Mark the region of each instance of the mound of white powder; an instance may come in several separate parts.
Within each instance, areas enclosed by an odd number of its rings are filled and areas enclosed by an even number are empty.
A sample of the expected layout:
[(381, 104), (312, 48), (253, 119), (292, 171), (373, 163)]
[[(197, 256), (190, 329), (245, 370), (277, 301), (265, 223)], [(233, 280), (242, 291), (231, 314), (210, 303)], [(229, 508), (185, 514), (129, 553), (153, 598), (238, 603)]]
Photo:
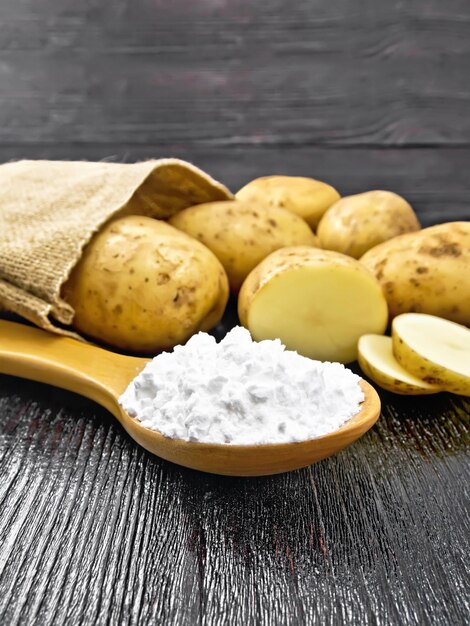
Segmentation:
[(305, 440), (332, 432), (357, 413), (364, 396), (359, 384), (359, 377), (340, 364), (315, 361), (286, 350), (279, 340), (254, 342), (248, 331), (241, 327), (236, 327), (218, 344), (212, 336), (205, 333), (196, 334), (183, 346), (178, 346), (170, 353), (163, 353), (154, 358), (131, 383), (120, 399), (120, 403), (127, 413), (141, 422), (147, 428), (161, 432), (165, 436), (191, 441), (245, 445), (251, 444), (284, 443)]

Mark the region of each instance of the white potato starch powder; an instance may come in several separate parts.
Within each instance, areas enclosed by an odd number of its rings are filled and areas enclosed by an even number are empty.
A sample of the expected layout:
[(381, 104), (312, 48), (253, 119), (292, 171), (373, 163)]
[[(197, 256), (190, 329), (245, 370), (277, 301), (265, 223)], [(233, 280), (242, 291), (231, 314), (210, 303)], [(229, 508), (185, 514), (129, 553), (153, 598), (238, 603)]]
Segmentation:
[(286, 350), (279, 340), (254, 342), (246, 329), (237, 326), (218, 344), (212, 336), (205, 333), (196, 334), (183, 346), (178, 346), (170, 353), (163, 353), (154, 358), (131, 383), (120, 399), (120, 403), (127, 413), (141, 422), (144, 427), (161, 432), (165, 436), (191, 441), (245, 445), (254, 444), (283, 443), (306, 440), (332, 432), (359, 411), (364, 395), (359, 385), (359, 377), (339, 363), (319, 362), (300, 356), (295, 352)]

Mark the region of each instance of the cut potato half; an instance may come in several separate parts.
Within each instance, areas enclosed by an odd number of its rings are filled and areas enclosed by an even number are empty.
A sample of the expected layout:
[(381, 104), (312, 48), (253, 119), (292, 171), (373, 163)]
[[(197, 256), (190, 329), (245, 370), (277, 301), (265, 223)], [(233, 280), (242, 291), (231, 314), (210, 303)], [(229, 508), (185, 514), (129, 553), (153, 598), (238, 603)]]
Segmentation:
[(369, 334), (361, 337), (358, 344), (358, 360), (362, 371), (380, 387), (393, 393), (404, 395), (421, 395), (437, 393), (442, 390), (437, 386), (427, 383), (406, 371), (394, 357), (391, 337)]
[(241, 323), (249, 329), (254, 339), (259, 340), (279, 338), (288, 348), (313, 359), (348, 363), (357, 359), (357, 346), (360, 336), (369, 333), (383, 333), (386, 327), (388, 314), (386, 302), (379, 283), (371, 273), (357, 261), (339, 253), (301, 246), (278, 250), (270, 255), (252, 271), (243, 284), (239, 298), (239, 314)]
[(393, 322), (392, 327), (393, 351), (396, 358), (404, 368), (421, 379), (430, 384), (439, 386), (444, 390), (463, 395), (470, 395), (470, 330), (463, 326), (447, 320), (430, 315), (413, 313), (406, 313), (396, 317)]

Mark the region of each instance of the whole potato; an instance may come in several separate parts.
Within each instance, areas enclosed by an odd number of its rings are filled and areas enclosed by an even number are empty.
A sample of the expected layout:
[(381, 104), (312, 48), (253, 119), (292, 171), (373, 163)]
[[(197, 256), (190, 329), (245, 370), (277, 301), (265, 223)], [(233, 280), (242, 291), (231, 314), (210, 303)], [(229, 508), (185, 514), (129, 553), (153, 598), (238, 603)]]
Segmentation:
[(273, 206), (265, 206), (252, 203), (236, 201), (228, 201), (202, 204), (183, 210), (170, 219), (170, 224), (190, 235), (206, 245), (218, 258), (227, 272), (231, 289), (236, 293), (245, 278), (255, 266), (273, 251), (286, 246), (297, 245), (318, 246), (318, 241), (308, 225), (303, 219), (283, 209)]
[(318, 225), (317, 234), (324, 248), (340, 252), (358, 259), (368, 250), (381, 243), (402, 234), (419, 230), (420, 224), (412, 208), (404, 198), (392, 192), (376, 190), (345, 197), (341, 199), (328, 209)]
[(261, 205), (266, 205), (283, 208), (301, 217), (314, 229), (327, 209), (340, 198), (340, 194), (331, 186), (325, 183), (311, 178), (291, 176), (269, 176), (256, 179), (250, 182), (237, 192), (236, 198), (243, 201), (254, 202)]
[(169, 348), (185, 341), (198, 330), (208, 330), (218, 323), (224, 311), (228, 297), (228, 281), (224, 269), (213, 253), (200, 243), (164, 222), (141, 216), (128, 216), (109, 223), (91, 240), (63, 288), (63, 297), (76, 310), (73, 324), (79, 332), (121, 349), (150, 353)]
[(415, 233), (406, 234), (381, 244), (367, 252), (360, 260), (366, 266), (373, 271), (382, 285), (388, 304), (391, 318), (406, 312), (414, 312), (425, 313), (448, 319), (461, 324), (470, 325), (470, 222), (452, 222), (429, 227)]

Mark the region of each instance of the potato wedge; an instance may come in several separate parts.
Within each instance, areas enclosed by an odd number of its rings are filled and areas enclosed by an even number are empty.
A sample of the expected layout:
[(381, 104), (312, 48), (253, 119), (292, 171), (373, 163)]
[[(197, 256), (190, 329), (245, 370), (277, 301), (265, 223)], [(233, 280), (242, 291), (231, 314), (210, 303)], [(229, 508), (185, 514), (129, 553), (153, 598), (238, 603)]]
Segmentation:
[(63, 297), (76, 310), (73, 324), (78, 331), (97, 340), (125, 350), (152, 353), (183, 343), (195, 332), (212, 328), (222, 317), (228, 298), (228, 281), (224, 269), (210, 250), (195, 240), (162, 221), (140, 216), (127, 216), (109, 223), (91, 240), (63, 289)]
[(170, 219), (170, 224), (203, 243), (215, 254), (226, 270), (232, 291), (237, 293), (244, 279), (255, 266), (273, 251), (283, 247), (295, 245), (304, 245), (319, 246), (318, 240), (304, 220), (281, 208), (260, 204), (237, 201), (227, 201), (202, 204), (183, 210)]
[(339, 253), (300, 246), (281, 249), (271, 254), (252, 271), (244, 282), (239, 295), (238, 308), (241, 323), (249, 329), (255, 340), (280, 338), (287, 348), (314, 359), (347, 363), (355, 360), (357, 356), (357, 344), (360, 337), (368, 333), (384, 333), (387, 323), (387, 305), (379, 283), (372, 274), (357, 261)]
[(258, 178), (250, 182), (237, 192), (236, 198), (240, 200), (268, 206), (283, 208), (303, 218), (314, 229), (327, 209), (340, 199), (340, 194), (331, 186), (326, 183), (311, 178), (292, 176), (281, 176), (277, 175)]
[(441, 391), (440, 387), (425, 382), (406, 371), (394, 357), (391, 337), (371, 334), (360, 337), (358, 345), (358, 362), (363, 372), (380, 387), (393, 393), (404, 395), (424, 395), (437, 393)]
[(457, 394), (470, 396), (470, 330), (460, 325), (441, 318), (424, 314), (409, 313), (397, 316), (393, 321), (392, 328), (393, 352), (398, 362), (408, 371), (428, 383)]
[(361, 257), (366, 251), (383, 242), (402, 234), (419, 230), (420, 224), (412, 208), (404, 198), (390, 191), (374, 190), (342, 198), (328, 209), (322, 218), (318, 226), (317, 233), (323, 248), (337, 251), (357, 259)]

